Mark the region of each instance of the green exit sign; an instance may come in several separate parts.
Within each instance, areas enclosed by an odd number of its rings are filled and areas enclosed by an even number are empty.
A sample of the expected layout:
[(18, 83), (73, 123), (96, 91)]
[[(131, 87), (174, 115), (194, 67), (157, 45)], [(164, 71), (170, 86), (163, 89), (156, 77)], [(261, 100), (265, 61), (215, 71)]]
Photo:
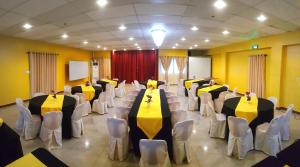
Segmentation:
[(253, 44), (251, 48), (254, 49), (258, 49), (259, 47), (259, 45), (257, 44)]

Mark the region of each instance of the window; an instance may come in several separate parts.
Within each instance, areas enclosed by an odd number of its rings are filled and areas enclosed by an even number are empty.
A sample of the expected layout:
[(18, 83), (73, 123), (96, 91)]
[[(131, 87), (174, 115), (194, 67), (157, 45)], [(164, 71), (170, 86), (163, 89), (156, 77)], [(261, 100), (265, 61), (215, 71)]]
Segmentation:
[[(171, 64), (170, 64), (168, 73), (171, 74), (179, 74), (179, 71), (176, 63), (176, 59), (172, 59), (171, 62)], [(160, 64), (160, 68), (162, 73), (165, 74), (165, 71), (163, 67), (161, 61)]]

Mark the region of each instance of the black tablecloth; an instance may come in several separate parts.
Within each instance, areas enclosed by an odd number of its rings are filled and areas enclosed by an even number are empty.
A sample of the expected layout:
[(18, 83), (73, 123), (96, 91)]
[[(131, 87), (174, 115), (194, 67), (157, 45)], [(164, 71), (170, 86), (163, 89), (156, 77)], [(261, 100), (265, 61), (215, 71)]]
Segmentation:
[[(104, 92), (105, 90), (106, 92), (106, 84), (110, 83), (109, 82), (101, 80), (98, 80), (96, 83), (101, 85)], [(115, 87), (118, 87), (119, 81), (117, 80), (112, 80), (117, 82), (117, 86)]]
[(300, 140), (297, 140), (297, 141), (277, 154), (277, 158), (282, 162), (290, 166), (291, 167), (300, 167), (300, 157), (299, 159), (300, 151)]
[[(256, 128), (257, 126), (266, 122), (270, 122), (273, 119), (274, 115), (274, 104), (270, 101), (266, 99), (260, 98), (258, 98), (258, 108), (257, 106), (258, 113), (257, 117), (252, 121), (251, 121), (249, 125), (252, 130), (253, 135), (255, 138), (255, 134)], [(222, 113), (226, 115), (226, 121), (228, 117), (229, 116), (235, 116), (235, 110), (240, 100), (240, 97), (237, 97), (226, 100), (225, 101), (222, 109)], [(228, 138), (229, 133), (228, 122), (226, 125), (226, 138)]]
[[(227, 91), (228, 89), (227, 87), (223, 86), (222, 87), (209, 91), (209, 92), (212, 96), (212, 100), (216, 99), (218, 98), (220, 93), (224, 91)], [(204, 88), (209, 86), (200, 86), (202, 87), (197, 87), (196, 91), (196, 95), (198, 96), (198, 110), (200, 110), (201, 99), (200, 98), (198, 95), (198, 88), (199, 89)]]
[[(198, 80), (200, 81), (196, 81), (192, 83), (197, 83), (198, 84), (198, 88), (199, 87), (203, 86), (203, 84), (209, 84), (210, 80)], [(185, 89), (185, 96), (188, 96), (188, 91), (185, 86), (185, 82), (190, 80), (194, 80), (192, 79), (188, 79), (183, 81), (183, 85)]]
[[(165, 82), (161, 81), (157, 81), (157, 89), (158, 87), (159, 86), (165, 84)], [(147, 89), (147, 86), (148, 80), (146, 81), (142, 81), (139, 83), (143, 85), (146, 86)]]
[(43, 148), (39, 148), (35, 150), (31, 153), (44, 164), (49, 167), (68, 167), (68, 165), (67, 165), (50, 153), (50, 152)]
[(254, 165), (251, 167), (284, 167), (285, 164), (275, 157), (274, 156), (270, 156), (268, 157)]
[[(128, 116), (129, 128), (130, 126), (130, 132), (129, 132), (131, 140), (133, 144), (133, 149), (136, 155), (140, 155), (139, 144), (140, 139), (146, 139), (148, 138), (144, 133), (137, 125), (137, 116), (140, 105), (140, 104), (145, 93), (145, 89), (142, 89), (138, 95), (132, 107)], [(172, 135), (171, 114), (169, 108), (169, 107), (166, 96), (164, 90), (160, 90), (161, 108), (163, 121), (162, 124), (162, 128), (158, 133), (153, 139), (159, 139), (164, 140), (167, 142), (169, 155), (171, 158), (173, 154), (172, 151)]]
[[(94, 100), (97, 99), (98, 99), (99, 96), (102, 91), (102, 88), (98, 86), (93, 86), (93, 87), (95, 90), (95, 95), (94, 97), (90, 102), (92, 106)], [(72, 87), (71, 92), (73, 94), (78, 93), (82, 93), (82, 89), (81, 86), (74, 86), (76, 87)]]
[[(75, 108), (76, 102), (77, 101), (73, 98), (68, 96), (64, 96), (64, 98), (62, 110), (63, 114), (62, 123), (62, 137), (68, 139), (72, 137), (71, 118), (72, 115)], [(41, 107), (46, 99), (47, 99), (48, 95), (42, 95), (44, 96), (39, 96), (32, 98), (29, 102), (29, 110), (30, 110), (32, 114), (39, 115), (42, 117), (41, 114)]]
[(23, 152), (20, 140), (20, 136), (13, 130), (4, 123), (3, 123), (1, 127), (0, 128), (0, 166), (4, 166), (10, 163), (23, 156)]

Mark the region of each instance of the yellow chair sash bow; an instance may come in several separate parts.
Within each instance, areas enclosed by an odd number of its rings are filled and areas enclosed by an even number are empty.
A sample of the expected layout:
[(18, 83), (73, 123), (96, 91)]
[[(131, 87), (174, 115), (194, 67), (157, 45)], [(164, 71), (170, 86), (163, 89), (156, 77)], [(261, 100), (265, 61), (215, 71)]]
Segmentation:
[(239, 102), (235, 110), (235, 115), (238, 117), (245, 118), (248, 122), (249, 123), (254, 120), (257, 116), (258, 112), (257, 110), (258, 102), (258, 98), (256, 97), (251, 97), (251, 101), (247, 101), (247, 99), (244, 95), (243, 97), (241, 97)]
[(41, 115), (43, 116), (46, 112), (53, 111), (62, 111), (62, 108), (64, 99), (64, 95), (56, 95), (56, 98), (53, 98), (53, 95), (48, 95), (47, 99), (44, 102), (41, 107)]
[[(151, 90), (147, 89), (144, 95), (139, 108), (137, 116), (137, 125), (146, 135), (149, 139), (153, 139), (160, 130), (162, 127), (162, 117), (161, 106), (160, 93), (158, 89)], [(152, 101), (149, 105), (146, 101), (148, 99), (147, 97), (150, 93), (152, 97)]]
[(82, 92), (84, 95), (86, 100), (90, 101), (94, 98), (95, 94), (95, 88), (94, 90), (93, 86), (89, 86), (81, 85), (82, 91)]
[(203, 92), (210, 92), (211, 91), (219, 88), (223, 86), (219, 85), (211, 85), (213, 86), (209, 86), (204, 88), (198, 89), (197, 94), (199, 97), (200, 97)]
[(44, 164), (32, 154), (30, 153), (28, 153), (28, 154), (7, 165), (7, 167), (46, 167), (46, 165)]

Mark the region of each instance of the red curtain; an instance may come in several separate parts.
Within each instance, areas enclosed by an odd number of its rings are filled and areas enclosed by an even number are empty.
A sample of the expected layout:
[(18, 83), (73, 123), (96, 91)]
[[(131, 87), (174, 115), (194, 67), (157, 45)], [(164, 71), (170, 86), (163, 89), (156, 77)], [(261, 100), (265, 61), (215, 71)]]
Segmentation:
[(119, 80), (126, 80), (128, 84), (129, 83), (133, 81), (133, 80), (144, 81), (151, 78), (157, 80), (158, 76), (158, 56), (156, 52), (156, 51), (151, 50), (147, 50), (139, 51), (131, 50), (133, 51), (116, 51), (112, 53), (112, 57), (111, 61), (112, 65), (112, 78), (119, 78)]

